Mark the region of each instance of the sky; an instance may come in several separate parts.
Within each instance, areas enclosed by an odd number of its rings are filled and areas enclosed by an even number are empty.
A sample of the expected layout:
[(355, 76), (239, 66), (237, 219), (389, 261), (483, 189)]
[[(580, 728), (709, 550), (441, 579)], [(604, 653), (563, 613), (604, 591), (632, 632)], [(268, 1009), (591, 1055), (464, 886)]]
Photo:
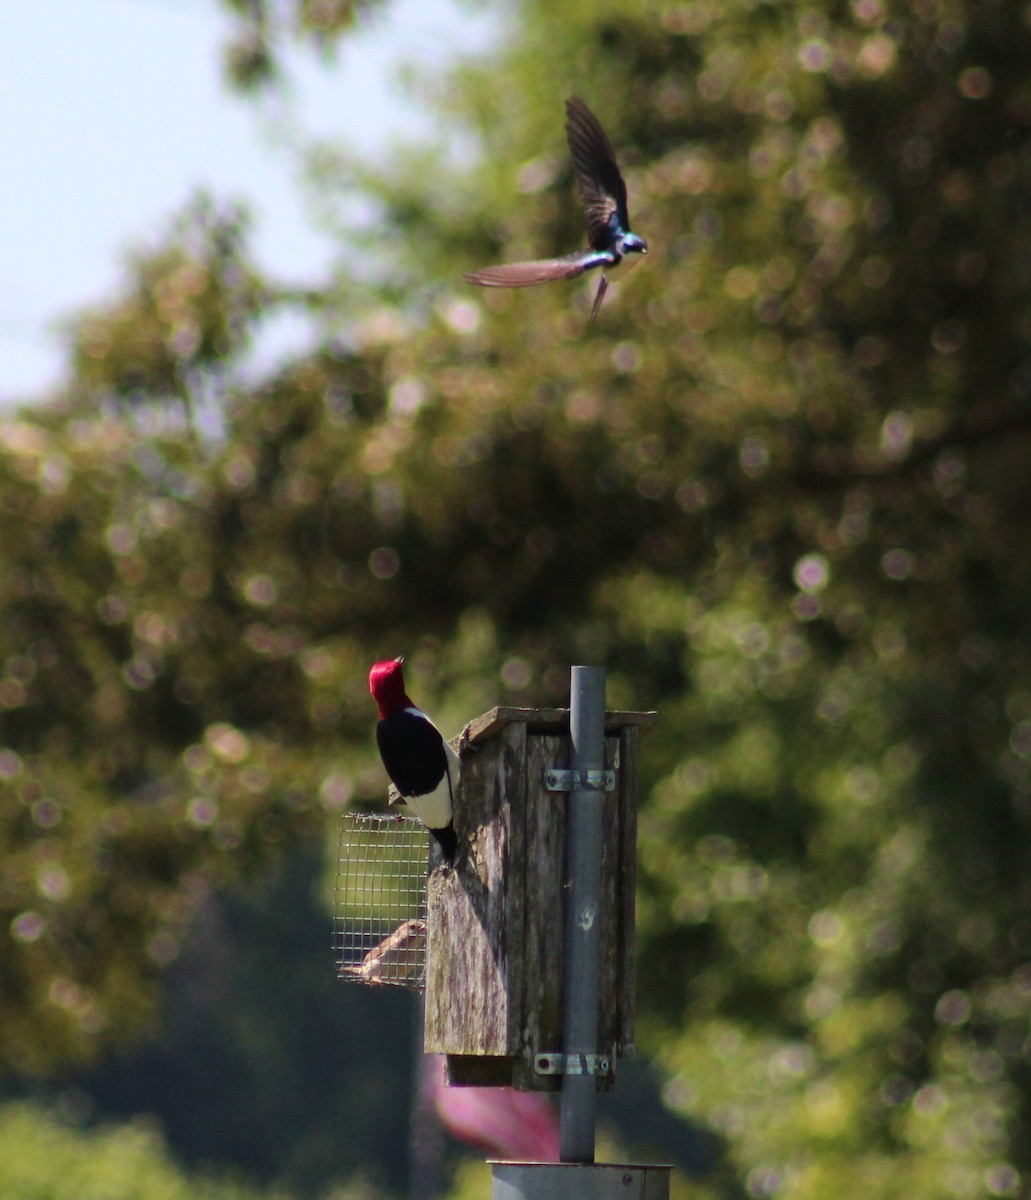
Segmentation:
[[(127, 249), (154, 244), (176, 210), (202, 186), (221, 199), (245, 199), (254, 213), (254, 254), (260, 264), (277, 276), (298, 281), (319, 277), (333, 249), (310, 227), (287, 155), (275, 147), (267, 114), (228, 90), (222, 80), (220, 51), (231, 25), (214, 0), (0, 0), (0, 150), (4, 167), (0, 190), (0, 405), (37, 398), (61, 378), (63, 360), (59, 321), (115, 292)], [(488, 46), (494, 32), (487, 18), (471, 19), (468, 5), (458, 11), (455, 0), (390, 0), (385, 11), (343, 44), (332, 66), (300, 53), (290, 59), (291, 100), (296, 118), (307, 131), (344, 138), (357, 149), (372, 152), (420, 119), (394, 81), (399, 63), (416, 60), (422, 65)], [(281, 329), (269, 353), (281, 352), (292, 334)]]

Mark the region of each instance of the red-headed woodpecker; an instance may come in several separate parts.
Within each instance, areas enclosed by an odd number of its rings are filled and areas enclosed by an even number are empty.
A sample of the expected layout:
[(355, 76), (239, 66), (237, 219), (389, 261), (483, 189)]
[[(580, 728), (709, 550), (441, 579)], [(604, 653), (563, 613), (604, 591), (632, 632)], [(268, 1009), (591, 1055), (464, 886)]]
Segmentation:
[(453, 862), (457, 841), (452, 819), (454, 795), (458, 782), (460, 767), (459, 757), (426, 715), (416, 708), (406, 693), (402, 670), (403, 657), (374, 664), (369, 677), (370, 691), (377, 704), (379, 713), (376, 736), (381, 757), (388, 775), (412, 812), (423, 822), (440, 845), (447, 862)]

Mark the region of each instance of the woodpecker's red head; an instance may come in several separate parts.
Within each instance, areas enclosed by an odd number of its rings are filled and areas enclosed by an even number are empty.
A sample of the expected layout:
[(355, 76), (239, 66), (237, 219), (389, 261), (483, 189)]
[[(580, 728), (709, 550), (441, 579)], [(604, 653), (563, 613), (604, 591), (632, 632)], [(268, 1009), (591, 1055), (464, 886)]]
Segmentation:
[(402, 670), (403, 656), (395, 659), (376, 663), (371, 669), (369, 679), (370, 691), (377, 704), (380, 719), (384, 719), (409, 707), (414, 707), (406, 693)]

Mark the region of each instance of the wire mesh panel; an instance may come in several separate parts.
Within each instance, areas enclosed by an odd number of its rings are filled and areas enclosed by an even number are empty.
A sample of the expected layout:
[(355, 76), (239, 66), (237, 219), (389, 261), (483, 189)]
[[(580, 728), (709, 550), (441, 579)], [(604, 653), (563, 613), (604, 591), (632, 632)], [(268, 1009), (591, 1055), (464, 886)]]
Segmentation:
[(339, 978), (374, 985), (394, 985), (420, 990), (425, 986), (427, 838), (425, 827), (418, 820), (398, 815), (343, 813), (340, 833), (335, 896), (333, 944)]

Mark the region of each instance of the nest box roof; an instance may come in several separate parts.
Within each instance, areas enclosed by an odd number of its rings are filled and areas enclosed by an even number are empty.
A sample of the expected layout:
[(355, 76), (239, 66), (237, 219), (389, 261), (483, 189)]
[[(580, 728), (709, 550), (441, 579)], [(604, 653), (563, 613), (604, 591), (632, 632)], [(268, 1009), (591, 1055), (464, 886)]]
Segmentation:
[[(473, 744), (486, 742), (507, 725), (516, 722), (526, 723), (529, 732), (542, 734), (567, 732), (569, 725), (569, 708), (527, 708), (502, 706), (493, 708), (472, 720), (467, 727), (468, 741)], [(625, 727), (636, 726), (643, 732), (656, 723), (657, 712), (605, 711), (605, 732), (609, 735), (615, 734)]]

